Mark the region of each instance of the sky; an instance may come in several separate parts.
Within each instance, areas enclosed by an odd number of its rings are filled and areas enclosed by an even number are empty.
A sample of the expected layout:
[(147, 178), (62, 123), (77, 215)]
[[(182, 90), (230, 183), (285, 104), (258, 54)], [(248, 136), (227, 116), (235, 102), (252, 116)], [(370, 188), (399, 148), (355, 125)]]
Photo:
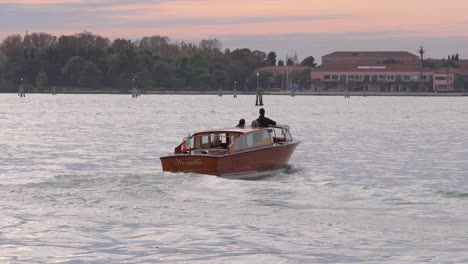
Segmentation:
[(9, 34), (32, 32), (45, 32), (56, 36), (73, 34), (88, 31), (111, 39), (124, 38), (136, 40), (146, 36), (159, 35), (168, 37), (173, 41), (183, 41), (197, 43), (203, 39), (219, 39), (225, 48), (248, 48), (266, 52), (275, 51), (279, 60), (296, 53), (301, 60), (308, 56), (314, 56), (319, 63), (322, 56), (335, 51), (408, 51), (415, 54), (422, 44), (427, 52), (426, 57), (437, 58), (445, 58), (450, 54), (459, 54), (461, 59), (468, 59), (468, 0), (277, 0), (84, 0), (0, 0), (0, 41)]

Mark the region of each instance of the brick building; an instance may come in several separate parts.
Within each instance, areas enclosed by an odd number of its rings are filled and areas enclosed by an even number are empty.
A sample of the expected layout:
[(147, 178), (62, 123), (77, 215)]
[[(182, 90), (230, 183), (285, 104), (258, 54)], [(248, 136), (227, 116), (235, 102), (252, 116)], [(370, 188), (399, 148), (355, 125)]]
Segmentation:
[(342, 52), (334, 52), (322, 57), (322, 65), (318, 68), (313, 70), (311, 74), (312, 84), (312, 91), (344, 91), (347, 89), (351, 91), (397, 92), (407, 92), (454, 91), (457, 77), (463, 80), (468, 80), (468, 68), (463, 67), (466, 65), (465, 61), (460, 61), (459, 68), (446, 68), (434, 69), (421, 67), (420, 59), (416, 55), (403, 51), (372, 52), (348, 51)]

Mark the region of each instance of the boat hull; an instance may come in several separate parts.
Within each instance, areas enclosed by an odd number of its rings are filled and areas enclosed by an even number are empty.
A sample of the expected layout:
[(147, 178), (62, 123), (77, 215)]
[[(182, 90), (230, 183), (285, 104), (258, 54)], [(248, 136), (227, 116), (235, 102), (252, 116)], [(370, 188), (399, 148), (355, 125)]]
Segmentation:
[(256, 178), (270, 175), (283, 170), (287, 167), (289, 160), (295, 149), (299, 143), (299, 140), (284, 144), (277, 144), (263, 148), (254, 149), (232, 154), (220, 155), (207, 155), (178, 154), (161, 157), (161, 162), (163, 167), (163, 171), (174, 172), (190, 172), (202, 174), (214, 175), (229, 178)]

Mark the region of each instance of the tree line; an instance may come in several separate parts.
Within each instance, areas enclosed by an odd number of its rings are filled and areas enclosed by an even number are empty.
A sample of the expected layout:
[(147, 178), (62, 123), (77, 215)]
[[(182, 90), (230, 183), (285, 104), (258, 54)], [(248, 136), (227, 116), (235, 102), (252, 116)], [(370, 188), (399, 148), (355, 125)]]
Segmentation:
[[(15, 91), (22, 81), (25, 87), (39, 92), (49, 91), (51, 87), (76, 88), (83, 90), (104, 90), (108, 89), (124, 91), (130, 90), (134, 79), (139, 89), (178, 90), (205, 90), (232, 89), (234, 84), (238, 90), (256, 90), (256, 80), (255, 69), (265, 66), (277, 65), (275, 52), (266, 52), (244, 48), (232, 50), (228, 49), (222, 50), (222, 43), (216, 39), (206, 39), (197, 44), (180, 41), (173, 42), (166, 36), (146, 36), (138, 40), (119, 38), (113, 40), (88, 32), (82, 32), (76, 34), (57, 37), (46, 33), (37, 33), (27, 34), (23, 37), (18, 34), (8, 35), (0, 45), (0, 92)], [(315, 65), (311, 56), (303, 62)], [(278, 64), (291, 64), (291, 61), (279, 61)]]

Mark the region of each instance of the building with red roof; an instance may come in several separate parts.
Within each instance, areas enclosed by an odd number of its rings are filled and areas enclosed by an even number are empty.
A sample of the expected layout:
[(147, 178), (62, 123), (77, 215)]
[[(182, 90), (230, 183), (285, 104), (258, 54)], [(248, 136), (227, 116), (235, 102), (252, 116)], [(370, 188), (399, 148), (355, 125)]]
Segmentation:
[[(386, 92), (418, 92), (441, 91), (450, 92), (460, 88), (460, 81), (462, 85), (468, 84), (468, 68), (461, 68), (435, 69), (422, 67), (420, 60), (417, 56), (408, 52), (400, 51), (385, 51), (381, 52), (365, 51), (342, 51), (329, 54), (322, 57), (322, 65), (311, 72), (312, 86), (312, 91), (363, 91)], [(460, 61), (460, 65), (465, 65), (465, 61)], [(456, 78), (459, 78), (458, 84), (456, 86)]]

